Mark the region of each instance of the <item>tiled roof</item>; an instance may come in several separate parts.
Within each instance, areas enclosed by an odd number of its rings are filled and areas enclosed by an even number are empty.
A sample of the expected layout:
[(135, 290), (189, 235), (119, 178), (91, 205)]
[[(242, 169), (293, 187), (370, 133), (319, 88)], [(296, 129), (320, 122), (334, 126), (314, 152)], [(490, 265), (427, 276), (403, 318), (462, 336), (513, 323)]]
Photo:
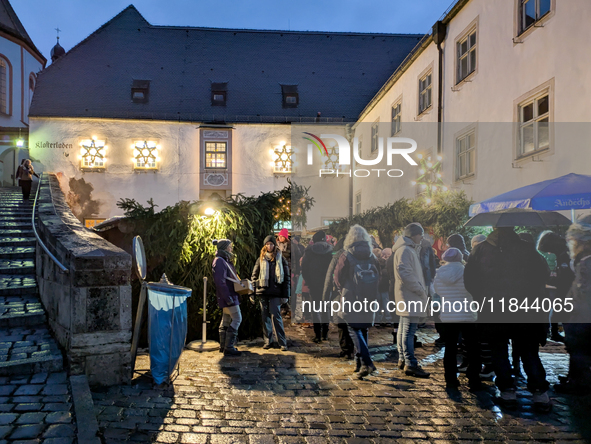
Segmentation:
[[(420, 39), (423, 35), (409, 35), (249, 30), (151, 26), (133, 6), (129, 6), (45, 70), (39, 76), (29, 116), (119, 118), (193, 121), (258, 122), (281, 122), (315, 118), (320, 111), (322, 118), (353, 121)], [(134, 80), (150, 80), (148, 103), (134, 103), (131, 99), (131, 88)], [(226, 106), (211, 106), (211, 83), (226, 83), (228, 88)], [(283, 108), (282, 85), (297, 85), (299, 100), (298, 108)]]
[(47, 60), (36, 47), (10, 4), (8, 0), (0, 0), (0, 30), (20, 40), (24, 43), (42, 60)]

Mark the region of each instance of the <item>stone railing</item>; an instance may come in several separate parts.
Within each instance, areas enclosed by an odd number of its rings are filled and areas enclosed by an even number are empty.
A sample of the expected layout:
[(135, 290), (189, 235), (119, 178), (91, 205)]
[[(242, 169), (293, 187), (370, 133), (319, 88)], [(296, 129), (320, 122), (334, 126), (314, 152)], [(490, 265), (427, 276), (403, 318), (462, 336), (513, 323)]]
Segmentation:
[(131, 322), (131, 291), (130, 280), (132, 260), (130, 255), (84, 227), (70, 210), (56, 176), (52, 174), (44, 174), (40, 186), (37, 214), (37, 227), (39, 236), (51, 252), (70, 272), (63, 274), (53, 260), (38, 246), (36, 254), (36, 272), (40, 295), (47, 312), (50, 325), (59, 343), (66, 351), (72, 374), (87, 374), (90, 385), (111, 385), (129, 382), (131, 377), (130, 364)]

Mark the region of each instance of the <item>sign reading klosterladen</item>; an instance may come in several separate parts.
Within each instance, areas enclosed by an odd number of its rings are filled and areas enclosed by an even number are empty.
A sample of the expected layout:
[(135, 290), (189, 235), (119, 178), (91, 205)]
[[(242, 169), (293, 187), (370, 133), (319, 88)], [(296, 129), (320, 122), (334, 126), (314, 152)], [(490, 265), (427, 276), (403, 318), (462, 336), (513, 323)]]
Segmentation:
[(46, 141), (48, 142), (36, 142), (35, 147), (36, 148), (60, 148), (65, 149), (63, 148), (69, 149), (73, 148), (73, 144), (69, 143), (56, 142), (52, 142)]

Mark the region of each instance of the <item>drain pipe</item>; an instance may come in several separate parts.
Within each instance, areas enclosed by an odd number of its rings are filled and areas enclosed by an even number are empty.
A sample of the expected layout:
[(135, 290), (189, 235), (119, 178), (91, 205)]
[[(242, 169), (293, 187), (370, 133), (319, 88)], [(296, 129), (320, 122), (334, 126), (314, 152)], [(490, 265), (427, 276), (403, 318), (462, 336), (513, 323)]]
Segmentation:
[(438, 94), (437, 117), (438, 126), (437, 129), (437, 154), (441, 154), (443, 149), (442, 144), (442, 122), (443, 114), (442, 116), (443, 104), (443, 61), (444, 61), (442, 44), (445, 40), (446, 35), (447, 25), (441, 21), (437, 21), (433, 26), (432, 30), (433, 40), (437, 47), (439, 56), (438, 61)]

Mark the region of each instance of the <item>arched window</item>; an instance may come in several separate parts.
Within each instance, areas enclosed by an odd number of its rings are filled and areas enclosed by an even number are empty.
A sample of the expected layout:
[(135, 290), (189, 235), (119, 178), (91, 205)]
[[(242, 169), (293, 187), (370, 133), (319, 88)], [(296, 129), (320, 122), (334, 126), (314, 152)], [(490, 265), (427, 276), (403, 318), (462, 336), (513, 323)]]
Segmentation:
[(5, 114), (10, 114), (10, 96), (11, 88), (10, 90), (11, 76), (11, 66), (9, 61), (4, 56), (0, 55), (0, 113)]
[(36, 83), (36, 78), (34, 73), (31, 73), (29, 77), (29, 106), (32, 101), (34, 91)]

